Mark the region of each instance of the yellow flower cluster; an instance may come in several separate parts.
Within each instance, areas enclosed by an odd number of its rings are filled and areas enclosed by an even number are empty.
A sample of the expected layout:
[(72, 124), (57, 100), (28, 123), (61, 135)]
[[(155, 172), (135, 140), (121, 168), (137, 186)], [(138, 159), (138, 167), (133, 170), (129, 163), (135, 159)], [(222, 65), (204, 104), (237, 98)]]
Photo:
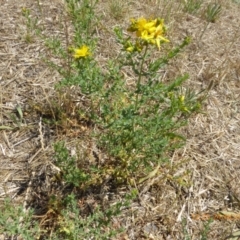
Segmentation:
[[(162, 36), (165, 32), (164, 20), (160, 19), (148, 20), (144, 18), (140, 18), (138, 19), (131, 19), (131, 24), (129, 28), (128, 27), (128, 31), (132, 32), (136, 32), (136, 36), (145, 42), (148, 43), (155, 45), (160, 49), (160, 44), (163, 42), (168, 42), (170, 41)], [(130, 51), (134, 50), (130, 48), (126, 50)]]
[(73, 56), (75, 59), (84, 58), (91, 55), (91, 52), (89, 51), (89, 47), (88, 47), (85, 45), (84, 44), (81, 48), (73, 49), (74, 54), (73, 55)]

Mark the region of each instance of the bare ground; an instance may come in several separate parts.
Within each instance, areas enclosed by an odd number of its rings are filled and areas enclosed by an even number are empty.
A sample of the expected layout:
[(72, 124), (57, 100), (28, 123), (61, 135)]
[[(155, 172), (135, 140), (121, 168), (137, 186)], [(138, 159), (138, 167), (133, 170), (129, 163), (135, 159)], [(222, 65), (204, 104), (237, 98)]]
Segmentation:
[[(123, 212), (122, 216), (115, 219), (115, 226), (122, 226), (127, 231), (116, 239), (201, 239), (201, 234), (207, 221), (212, 218), (208, 239), (225, 239), (240, 228), (238, 214), (240, 210), (240, 178), (239, 174), (240, 166), (240, 42), (240, 5), (232, 1), (219, 1), (223, 9), (218, 20), (214, 23), (210, 23), (203, 35), (201, 35), (207, 23), (203, 16), (183, 13), (178, 1), (146, 1), (130, 2), (123, 13), (123, 17), (117, 20), (112, 18), (108, 0), (103, 0), (98, 3), (102, 25), (96, 27), (99, 40), (99, 62), (103, 64), (110, 57), (114, 56), (114, 37), (111, 31), (115, 25), (126, 26), (130, 17), (147, 16), (159, 16), (165, 18), (169, 29), (169, 37), (173, 45), (178, 43), (187, 35), (192, 36), (192, 42), (169, 67), (165, 73), (167, 77), (187, 72), (191, 75), (187, 84), (197, 91), (206, 88), (212, 80), (213, 85), (208, 98), (203, 107), (203, 113), (193, 117), (190, 121), (189, 126), (183, 130), (187, 140), (186, 146), (181, 150), (175, 152), (168, 167), (162, 167), (159, 171), (159, 176), (149, 181), (139, 188), (139, 200), (133, 203), (129, 209)], [(63, 16), (63, 4), (58, 1), (40, 1), (42, 13), (37, 2), (8, 0), (0, 4), (0, 120), (2, 128), (0, 132), (0, 201), (8, 196), (12, 198), (15, 204), (25, 205), (35, 192), (34, 207), (39, 206), (39, 214), (45, 213), (41, 206), (46, 203), (51, 190), (59, 188), (47, 185), (51, 172), (56, 170), (53, 164), (53, 143), (57, 140), (66, 140), (70, 150), (77, 145), (92, 153), (93, 144), (89, 138), (87, 127), (82, 126), (77, 129), (77, 136), (69, 129), (66, 133), (49, 129), (35, 111), (37, 103), (49, 102), (54, 92), (54, 85), (62, 78), (43, 62), (44, 48), (42, 41), (34, 35), (30, 42), (26, 42), (26, 24), (21, 13), (23, 7), (29, 8), (34, 16), (41, 16), (44, 22), (46, 31), (64, 36), (64, 30), (58, 25)], [(121, 199), (121, 194), (126, 193), (127, 189), (119, 189), (114, 199)], [(23, 112), (22, 121), (17, 110), (19, 106)], [(84, 199), (89, 202), (94, 196)], [(206, 0), (204, 4), (211, 2)]]

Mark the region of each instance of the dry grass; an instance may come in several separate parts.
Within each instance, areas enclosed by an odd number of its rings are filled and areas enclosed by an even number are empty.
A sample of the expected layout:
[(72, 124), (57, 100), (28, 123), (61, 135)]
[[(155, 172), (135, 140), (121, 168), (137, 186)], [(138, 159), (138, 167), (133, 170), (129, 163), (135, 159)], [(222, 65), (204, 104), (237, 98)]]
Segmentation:
[[(98, 11), (101, 16), (101, 24), (96, 29), (99, 39), (98, 56), (99, 62), (103, 63), (116, 54), (112, 49), (117, 49), (112, 32), (113, 27), (117, 25), (125, 26), (130, 17), (159, 15), (164, 17), (169, 27), (169, 37), (174, 45), (187, 35), (192, 35), (192, 42), (176, 60), (172, 61), (166, 72), (166, 76), (173, 76), (177, 73), (190, 73), (190, 78), (187, 84), (198, 90), (205, 88), (213, 81), (213, 87), (203, 109), (203, 113), (192, 118), (188, 127), (183, 130), (188, 139), (184, 149), (173, 154), (170, 166), (163, 166), (159, 171), (159, 176), (146, 182), (139, 189), (139, 197), (121, 217), (115, 219), (116, 226), (122, 226), (126, 231), (119, 239), (200, 239), (200, 233), (204, 228), (204, 222), (221, 211), (240, 213), (240, 175), (240, 66), (240, 5), (231, 1), (221, 1), (222, 11), (220, 18), (214, 23), (210, 24), (200, 41), (198, 41), (206, 22), (200, 13), (197, 17), (183, 12), (178, 1), (138, 1), (126, 3), (127, 8), (115, 18), (110, 14), (112, 1), (101, 0)], [(17, 1), (9, 0), (2, 3), (0, 9), (0, 126), (14, 127), (14, 130), (0, 129), (0, 201), (9, 196), (18, 204), (26, 204), (27, 200), (35, 208), (39, 207), (39, 214), (44, 214), (43, 204), (48, 202), (47, 196), (52, 191), (58, 192), (58, 186), (48, 186), (49, 179), (56, 169), (52, 163), (53, 155), (52, 144), (57, 140), (66, 140), (70, 149), (74, 150), (75, 145), (81, 146), (87, 157), (91, 159), (94, 144), (88, 135), (89, 126), (77, 125), (77, 135), (71, 133), (71, 123), (65, 130), (47, 128), (35, 110), (35, 104), (47, 104), (52, 102), (54, 84), (61, 79), (58, 73), (53, 71), (42, 61), (43, 43), (33, 35), (31, 43), (25, 41), (25, 24), (21, 14), (21, 7), (29, 7), (35, 15), (39, 15), (42, 9), (45, 31), (57, 34), (63, 31), (58, 23), (62, 16), (62, 4), (59, 0), (51, 1), (41, 0), (39, 9), (37, 2), (21, 0)], [(212, 217), (208, 239), (224, 239), (240, 227), (238, 217)], [(112, 201), (119, 199), (129, 189), (119, 189)], [(24, 115), (21, 124), (16, 111), (16, 106), (21, 106)], [(97, 201), (98, 197), (85, 196), (81, 201)], [(131, 80), (126, 71), (126, 76)], [(206, 0), (204, 4), (211, 2)]]

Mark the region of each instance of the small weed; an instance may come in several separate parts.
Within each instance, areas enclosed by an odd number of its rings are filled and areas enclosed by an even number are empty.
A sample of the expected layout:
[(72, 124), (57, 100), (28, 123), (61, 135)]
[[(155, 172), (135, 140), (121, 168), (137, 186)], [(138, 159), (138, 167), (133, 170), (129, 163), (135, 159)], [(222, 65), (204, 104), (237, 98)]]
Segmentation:
[[(33, 211), (29, 210), (25, 213), (21, 207), (14, 207), (10, 200), (6, 199), (1, 209), (0, 224), (0, 232), (10, 239), (11, 238), (20, 237), (25, 240), (44, 239), (48, 239), (52, 240), (63, 239), (75, 240), (80, 239), (92, 239), (92, 238), (100, 240), (105, 239), (109, 239), (123, 230), (112, 227), (112, 218), (120, 214), (122, 208), (128, 207), (130, 202), (136, 197), (136, 193), (133, 192), (127, 195), (123, 201), (119, 202), (112, 206), (106, 207), (103, 209), (96, 207), (92, 213), (87, 216), (85, 216), (82, 212), (75, 194), (70, 194), (62, 199), (58, 199), (52, 196), (49, 201), (47, 213), (43, 216), (40, 217), (41, 221), (39, 222), (33, 220)], [(44, 225), (48, 225), (51, 229), (44, 229)]]
[(217, 3), (210, 3), (207, 7), (206, 14), (207, 15), (205, 15), (208, 22), (214, 23), (217, 19), (217, 17), (218, 19), (221, 12), (221, 5)]
[(90, 179), (90, 175), (84, 172), (80, 165), (79, 167), (77, 161), (75, 157), (70, 157), (67, 149), (64, 145), (64, 143), (58, 143), (54, 145), (55, 152), (56, 164), (60, 167), (64, 181), (68, 184), (78, 187), (86, 182)]
[(93, 27), (96, 20), (95, 9), (95, 7), (98, 2), (98, 0), (85, 0), (81, 1), (73, 0), (66, 0), (66, 8), (73, 25), (75, 33), (74, 36), (74, 43), (77, 45), (81, 45), (85, 42), (88, 41), (92, 42), (93, 40)]
[(210, 230), (210, 224), (211, 224), (213, 220), (211, 219), (209, 220), (204, 224), (203, 229), (200, 234), (201, 236), (200, 240), (208, 240), (208, 234)]
[(19, 129), (23, 127), (23, 126), (27, 126), (24, 123), (24, 117), (22, 109), (20, 105), (18, 103), (17, 105), (14, 110), (14, 111), (8, 114), (8, 117), (11, 122), (11, 126), (0, 126), (0, 129), (11, 130), (15, 129)]
[(36, 222), (34, 222), (32, 217), (33, 213), (31, 210), (24, 212), (24, 210), (20, 207), (15, 207), (12, 202), (8, 199), (6, 199), (2, 207), (1, 206), (0, 225), (0, 232), (10, 237), (11, 236), (20, 236), (24, 239), (29, 240), (33, 240), (37, 236), (39, 231), (39, 227)]
[(182, 231), (184, 235), (184, 240), (191, 240), (191, 237), (190, 237), (188, 232), (186, 228), (187, 226), (187, 221), (188, 220), (184, 219), (182, 221)]
[(201, 7), (203, 3), (203, 1), (202, 0), (198, 1), (200, 0), (185, 0), (184, 3), (184, 10), (189, 13), (192, 14), (197, 14)]
[(105, 240), (109, 239), (114, 236), (122, 230), (120, 229), (114, 229), (112, 226), (112, 217), (116, 216), (120, 214), (123, 207), (128, 207), (129, 201), (133, 199), (134, 195), (127, 196), (125, 201), (119, 202), (116, 204), (103, 210), (97, 207), (91, 215), (87, 216), (83, 216), (77, 202), (76, 196), (73, 195), (75, 194), (71, 194), (66, 197), (64, 201), (66, 206), (62, 211), (57, 224), (56, 229), (51, 239), (71, 239), (75, 240), (80, 239), (90, 239)]
[(25, 40), (27, 43), (31, 43), (34, 42), (34, 35), (37, 31), (38, 33), (39, 28), (37, 27), (38, 19), (39, 18), (33, 18), (31, 15), (30, 9), (24, 8), (22, 8), (22, 16), (25, 18), (26, 22), (27, 31), (25, 36)]
[(221, 12), (221, 5), (217, 3), (210, 3), (207, 7), (205, 14), (205, 19), (206, 17), (207, 22), (199, 38), (199, 42), (201, 40), (208, 27), (210, 23), (215, 23), (215, 22), (219, 16)]

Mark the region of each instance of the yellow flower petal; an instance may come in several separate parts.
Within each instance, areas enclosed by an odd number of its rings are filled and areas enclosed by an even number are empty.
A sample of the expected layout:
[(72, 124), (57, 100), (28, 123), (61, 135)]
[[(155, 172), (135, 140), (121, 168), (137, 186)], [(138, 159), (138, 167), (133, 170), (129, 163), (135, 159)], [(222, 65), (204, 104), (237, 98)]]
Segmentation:
[(169, 40), (163, 37), (164, 31), (165, 33), (164, 20), (162, 19), (147, 20), (144, 18), (143, 18), (136, 19), (131, 19), (131, 24), (129, 28), (128, 27), (128, 31), (135, 32), (137, 37), (148, 43), (155, 45), (160, 49), (160, 46), (161, 42), (169, 42)]
[(77, 49), (73, 49), (74, 52), (73, 57), (76, 59), (80, 58), (84, 58), (91, 55), (91, 54), (88, 47), (85, 45), (81, 46), (83, 47)]

